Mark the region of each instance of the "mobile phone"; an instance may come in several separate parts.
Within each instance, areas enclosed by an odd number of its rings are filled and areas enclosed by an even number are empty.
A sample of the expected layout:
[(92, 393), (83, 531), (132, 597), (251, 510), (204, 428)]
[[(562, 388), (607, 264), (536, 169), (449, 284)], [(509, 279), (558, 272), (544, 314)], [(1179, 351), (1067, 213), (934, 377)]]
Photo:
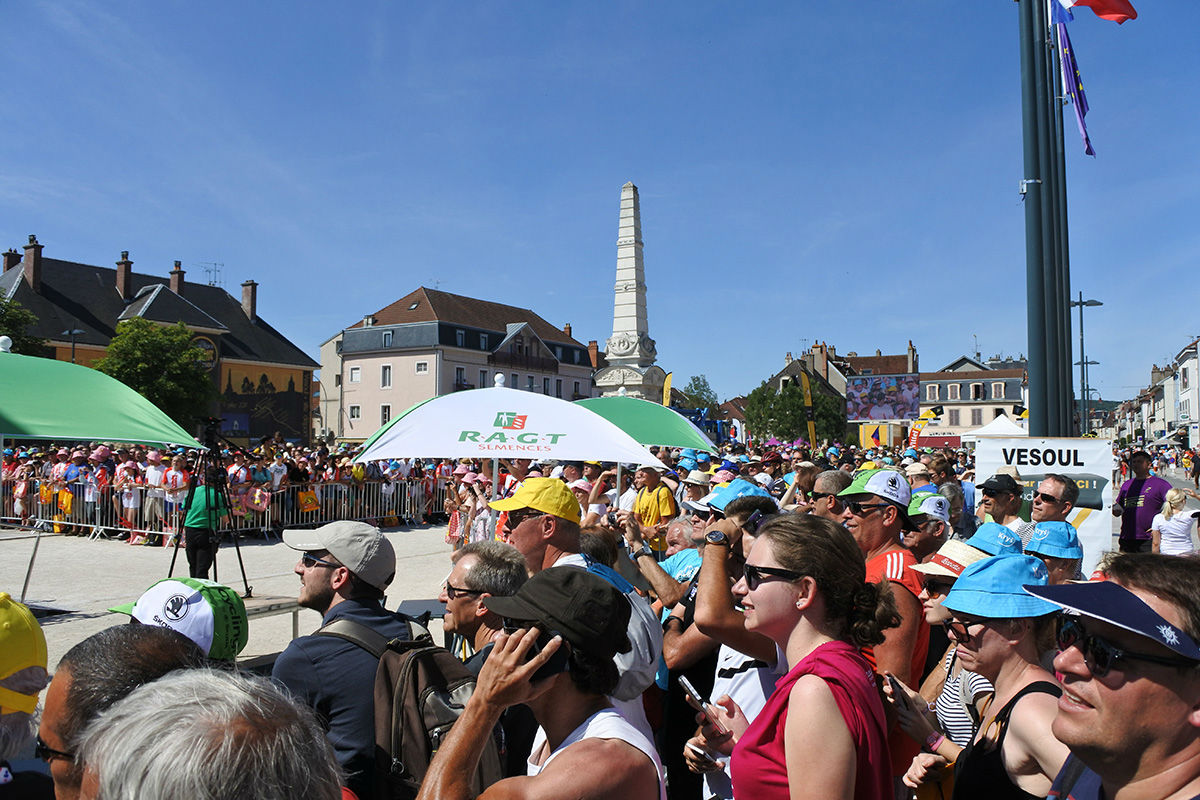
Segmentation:
[(742, 523), (741, 527), (748, 533), (752, 535), (756, 535), (759, 528), (765, 515), (760, 510), (756, 510)]
[(680, 675), (678, 679), (680, 685), (688, 696), (702, 709), (708, 720), (718, 732), (724, 734), (730, 731), (720, 718), (718, 713), (711, 703), (701, 696), (686, 676)]
[(686, 742), (685, 746), (696, 754), (702, 759), (710, 763), (716, 763), (716, 759), (712, 755), (702, 748), (695, 745), (690, 742)]
[(898, 680), (894, 675), (887, 674), (886, 678), (892, 688), (893, 696), (897, 702), (908, 704), (909, 700), (908, 695)]
[[(537, 670), (530, 678), (530, 682), (537, 682), (568, 670), (568, 648), (564, 638), (557, 651), (551, 655), (550, 659)], [(527, 661), (530, 660), (542, 651), (558, 633), (554, 631), (548, 632), (540, 631), (537, 639), (530, 649)]]

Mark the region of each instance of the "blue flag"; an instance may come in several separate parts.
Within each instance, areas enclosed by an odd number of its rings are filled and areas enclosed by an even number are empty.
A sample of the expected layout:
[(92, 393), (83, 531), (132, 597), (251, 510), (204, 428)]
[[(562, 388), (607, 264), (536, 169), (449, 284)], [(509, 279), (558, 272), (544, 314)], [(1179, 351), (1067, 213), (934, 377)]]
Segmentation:
[(1092, 156), (1096, 155), (1087, 132), (1085, 118), (1088, 111), (1088, 106), (1078, 66), (1065, 24), (1057, 23), (1057, 28), (1060, 51), (1060, 59), (1063, 85), (1066, 89), (1071, 99), (1081, 137), (1085, 146), (1085, 154)]

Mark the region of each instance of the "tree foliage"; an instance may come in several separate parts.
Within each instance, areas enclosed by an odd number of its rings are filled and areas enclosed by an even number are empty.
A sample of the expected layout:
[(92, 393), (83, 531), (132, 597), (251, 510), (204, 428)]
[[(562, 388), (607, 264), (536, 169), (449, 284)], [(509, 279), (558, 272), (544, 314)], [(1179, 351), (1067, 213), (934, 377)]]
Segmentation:
[(700, 409), (708, 409), (711, 417), (719, 405), (717, 396), (711, 388), (705, 375), (701, 374), (690, 378), (687, 384), (679, 390), (686, 398), (680, 405), (685, 408)]
[(215, 395), (215, 389), (208, 374), (200, 365), (206, 354), (192, 343), (192, 333), (181, 323), (171, 326), (161, 326), (141, 317), (120, 322), (104, 358), (97, 362), (96, 369), (126, 384), (144, 396), (185, 429), (193, 429), (198, 419), (207, 415), (209, 404)]
[(17, 354), (43, 356), (47, 346), (45, 340), (27, 333), (28, 329), (34, 326), (38, 320), (36, 315), (15, 300), (0, 298), (0, 335), (7, 335), (13, 340), (12, 352)]
[[(756, 439), (765, 439), (774, 436), (786, 442), (801, 438), (808, 439), (807, 419), (802, 388), (798, 385), (789, 384), (779, 391), (765, 381), (748, 395), (746, 406), (746, 427)], [(813, 398), (817, 439), (839, 440), (845, 438), (846, 428), (845, 400), (814, 392)]]

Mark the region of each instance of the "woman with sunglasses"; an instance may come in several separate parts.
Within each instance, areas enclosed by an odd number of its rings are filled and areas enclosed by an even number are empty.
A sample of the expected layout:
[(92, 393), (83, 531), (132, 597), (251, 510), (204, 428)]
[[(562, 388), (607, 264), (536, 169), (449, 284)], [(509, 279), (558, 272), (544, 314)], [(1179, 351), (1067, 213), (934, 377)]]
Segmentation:
[(996, 689), (976, 735), (958, 757), (955, 766), (954, 798), (974, 800), (1044, 798), (1069, 751), (1050, 732), (1061, 690), (1053, 675), (1040, 666), (1039, 634), (1042, 626), (1059, 608), (1024, 591), (1024, 585), (1047, 585), (1047, 569), (1039, 559), (1025, 555), (1001, 555), (978, 561), (964, 570), (942, 603), (953, 615), (948, 626), (964, 668), (985, 676)]
[(784, 514), (764, 522), (748, 556), (743, 578), (733, 587), (744, 608), (746, 628), (770, 638), (783, 654), (789, 669), (752, 723), (735, 712), (730, 719), (735, 745), (731, 762), (734, 796), (762, 798), (841, 798), (863, 800), (893, 797), (884, 712), (872, 669), (859, 650), (883, 642), (883, 631), (900, 623), (888, 583), (867, 584), (864, 558), (848, 530), (830, 520), (810, 515)]

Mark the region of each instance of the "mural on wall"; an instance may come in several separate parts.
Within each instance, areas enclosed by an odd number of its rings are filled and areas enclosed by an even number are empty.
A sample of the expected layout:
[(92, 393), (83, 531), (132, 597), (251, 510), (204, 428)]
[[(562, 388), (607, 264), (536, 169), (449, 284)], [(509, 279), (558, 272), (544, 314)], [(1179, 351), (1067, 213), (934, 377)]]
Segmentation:
[(225, 365), (220, 402), (221, 434), (240, 443), (250, 443), (279, 431), (285, 439), (307, 441), (310, 435), (311, 373), (303, 370), (249, 365)]

